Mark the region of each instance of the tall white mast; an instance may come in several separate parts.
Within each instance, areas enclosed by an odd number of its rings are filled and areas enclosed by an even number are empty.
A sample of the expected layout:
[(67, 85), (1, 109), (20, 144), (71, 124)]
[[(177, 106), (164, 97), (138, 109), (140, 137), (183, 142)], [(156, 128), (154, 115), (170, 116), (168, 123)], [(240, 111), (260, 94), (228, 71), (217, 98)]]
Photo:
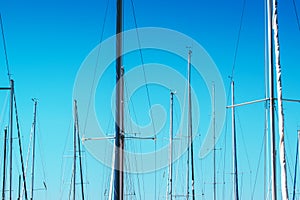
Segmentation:
[(281, 185), (282, 199), (288, 199), (287, 177), (286, 176), (286, 161), (285, 152), (284, 131), (284, 115), (283, 111), (282, 92), (282, 82), (281, 75), (280, 54), (279, 36), (278, 25), (278, 15), (277, 4), (277, 0), (273, 0), (273, 28), (274, 34), (275, 56), (276, 65), (277, 83), (277, 96), (278, 102), (277, 100), (278, 106), (278, 119), (279, 143), (280, 166), (281, 168)]
[(275, 137), (275, 133), (274, 112), (274, 85), (273, 74), (274, 76), (273, 67), (273, 50), (272, 29), (272, 0), (267, 0), (267, 6), (268, 26), (268, 55), (269, 75), (269, 96), (270, 102), (269, 119), (270, 127), (269, 125), (271, 144), (271, 164), (272, 184), (272, 200), (277, 200), (276, 183), (276, 158)]

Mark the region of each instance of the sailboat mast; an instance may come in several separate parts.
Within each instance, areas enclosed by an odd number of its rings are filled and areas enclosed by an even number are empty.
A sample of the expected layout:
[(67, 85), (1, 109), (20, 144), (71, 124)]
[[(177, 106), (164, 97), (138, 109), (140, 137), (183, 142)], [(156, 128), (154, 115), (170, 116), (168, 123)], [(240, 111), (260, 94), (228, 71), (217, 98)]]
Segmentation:
[(32, 171), (31, 178), (32, 176), (31, 185), (31, 200), (33, 200), (34, 186), (34, 176), (35, 160), (35, 146), (36, 130), (36, 114), (37, 104), (37, 100), (35, 99), (33, 99), (34, 103), (34, 110), (33, 127), (33, 142), (32, 159), (32, 169), (31, 173)]
[(5, 200), (5, 193), (6, 177), (6, 162), (7, 158), (6, 160), (7, 152), (7, 128), (5, 128), (4, 133), (4, 149), (3, 153), (4, 151), (3, 160), (3, 178), (2, 193), (2, 200)]
[(82, 158), (81, 153), (81, 149), (80, 144), (81, 146), (80, 139), (78, 132), (77, 130), (77, 138), (78, 144), (78, 148), (79, 156), (78, 154), (79, 159), (80, 175), (81, 192), (82, 200), (86, 199), (84, 197), (84, 188), (83, 183), (84, 185), (83, 181), (83, 177), (82, 166), (82, 160), (81, 160)]
[(189, 168), (190, 170), (189, 162), (191, 158), (191, 172), (192, 184), (191, 182), (192, 190), (192, 198), (193, 200), (195, 199), (194, 180), (194, 163), (193, 154), (192, 129), (192, 113), (191, 94), (191, 56), (192, 52), (190, 49), (188, 52), (188, 67), (187, 71), (188, 79), (188, 144), (190, 145), (188, 148), (187, 170), (187, 186), (186, 199), (189, 199)]
[(14, 88), (14, 81), (12, 80), (10, 80), (11, 89), (10, 92), (10, 128), (9, 126), (10, 130), (10, 156), (10, 177), (9, 194), (9, 199), (11, 200), (12, 198), (12, 164), (13, 156), (12, 152), (13, 140), (13, 104)]
[(169, 154), (170, 152), (169, 159), (169, 181), (167, 193), (166, 199), (168, 200), (168, 199), (172, 200), (173, 199), (172, 194), (172, 176), (173, 170), (172, 166), (173, 156), (173, 100), (174, 92), (171, 91), (170, 94), (170, 149)]
[[(190, 161), (190, 146), (188, 146), (187, 153), (188, 153), (187, 156), (187, 169), (186, 180), (187, 178), (186, 182), (187, 186), (186, 191), (186, 200), (189, 200), (189, 179), (190, 181), (189, 173), (189, 169), (190, 163), (189, 165)], [(189, 143), (189, 136), (188, 138), (188, 145)]]
[(213, 199), (215, 200), (217, 199), (216, 194), (216, 147), (215, 147), (216, 145), (215, 140), (216, 142), (215, 129), (215, 116), (216, 118), (215, 113), (215, 86), (213, 82), (212, 88), (213, 92), (211, 93), (213, 94), (212, 98), (213, 104), (212, 102), (213, 108), (212, 107), (213, 115), (213, 142), (214, 146), (213, 151), (213, 173), (214, 171), (213, 180)]
[(294, 178), (293, 193), (293, 198), (291, 199), (295, 200), (296, 187), (297, 173), (298, 157), (300, 149), (299, 150), (300, 135), (300, 130), (298, 130), (298, 137), (296, 151), (296, 156), (295, 167)]
[[(74, 100), (74, 106), (73, 104), (74, 110), (74, 126), (73, 145), (73, 149), (74, 147), (73, 154), (73, 172), (74, 176), (73, 185), (73, 199), (75, 200), (76, 188), (76, 159), (77, 146), (78, 143), (78, 152), (80, 172), (80, 176), (81, 190), (82, 200), (84, 200), (84, 196), (83, 179), (82, 169), (81, 154), (80, 141), (79, 132), (78, 113), (77, 106), (77, 102), (78, 101)], [(77, 142), (77, 144), (75, 143)]]
[(192, 52), (193, 51), (189, 50), (189, 94), (188, 92), (189, 96), (189, 131), (191, 146), (191, 164), (192, 172), (191, 170), (192, 188), (192, 200), (195, 200), (195, 196), (194, 181), (194, 161), (193, 150), (194, 152), (193, 145), (193, 141), (192, 124), (192, 110), (191, 93), (191, 56)]
[(76, 126), (76, 134), (77, 136), (78, 150), (79, 164), (80, 176), (81, 190), (82, 200), (86, 199), (84, 197), (83, 177), (82, 166), (81, 146), (81, 145), (79, 133), (79, 129), (78, 114), (77, 106), (77, 102), (75, 99), (75, 106), (76, 110), (75, 108), (76, 114), (75, 112), (76, 118), (75, 124)]
[(288, 190), (287, 183), (286, 166), (285, 146), (284, 137), (285, 133), (284, 128), (284, 114), (283, 110), (282, 91), (282, 83), (281, 74), (280, 53), (279, 37), (278, 20), (278, 12), (277, 5), (278, 7), (278, 2), (277, 0), (273, 0), (273, 27), (274, 35), (275, 54), (277, 81), (277, 99), (278, 107), (277, 111), (278, 115), (279, 143), (279, 155), (280, 159), (281, 175), (281, 187), (282, 199), (288, 199)]
[[(236, 137), (235, 120), (235, 107), (233, 106), (232, 109), (232, 141), (233, 163), (233, 167), (234, 185), (234, 198), (235, 200), (239, 200), (238, 183), (238, 177), (237, 160), (236, 142)], [(232, 106), (235, 103), (234, 98), (234, 82), (233, 79), (231, 84), (232, 94)]]
[(187, 71), (188, 87), (187, 85), (188, 93), (188, 125), (188, 138), (187, 136), (188, 142), (188, 146), (187, 153), (188, 151), (187, 158), (187, 181), (186, 196), (186, 200), (190, 199), (189, 198), (189, 182), (190, 178), (189, 174), (190, 164), (190, 140), (191, 142), (190, 135), (190, 125), (189, 121), (190, 113), (190, 103), (189, 99), (190, 91), (190, 51), (189, 49), (188, 56), (188, 62)]
[(274, 81), (273, 74), (274, 76), (273, 67), (273, 51), (272, 30), (272, 4), (272, 0), (267, 0), (267, 7), (268, 27), (268, 55), (269, 75), (269, 97), (270, 101), (269, 118), (270, 127), (269, 125), (271, 144), (271, 169), (272, 179), (272, 200), (277, 200), (276, 183), (276, 157), (275, 136), (275, 132), (274, 111)]
[(124, 150), (124, 130), (123, 105), (124, 101), (123, 82), (123, 75), (124, 71), (122, 67), (122, 44), (123, 40), (122, 36), (123, 26), (123, 0), (117, 0), (117, 14), (116, 35), (117, 33), (116, 42), (116, 110), (115, 135), (116, 133), (115, 144), (115, 158), (114, 181), (114, 200), (123, 200), (124, 193), (123, 186), (124, 179), (123, 170), (123, 164), (124, 160), (123, 156)]
[(77, 112), (77, 108), (76, 101), (74, 101), (74, 129), (73, 133), (74, 131), (73, 140), (73, 200), (75, 200), (76, 194), (76, 148), (77, 150), (76, 143), (77, 132), (76, 127), (77, 116), (76, 114)]

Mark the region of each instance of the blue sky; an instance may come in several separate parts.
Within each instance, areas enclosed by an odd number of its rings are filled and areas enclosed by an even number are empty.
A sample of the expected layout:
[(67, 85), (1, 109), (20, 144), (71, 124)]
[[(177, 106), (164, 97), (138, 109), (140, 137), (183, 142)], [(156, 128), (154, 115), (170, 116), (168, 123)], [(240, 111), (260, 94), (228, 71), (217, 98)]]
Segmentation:
[[(66, 158), (72, 148), (72, 94), (77, 72), (87, 55), (102, 41), (115, 34), (115, 2), (111, 0), (63, 1), (46, 1), (13, 2), (1, 1), (0, 5), (6, 40), (7, 50), (11, 73), (14, 80), (25, 155), (27, 151), (32, 119), (32, 97), (38, 98), (38, 123), (42, 156), (48, 192), (38, 191), (39, 199), (67, 199), (72, 166), (71, 158)], [(183, 33), (194, 39), (204, 47), (216, 64), (223, 79), (225, 88), (228, 96), (229, 81), (228, 77), (231, 73), (234, 57), (243, 5), (243, 0), (222, 1), (218, 0), (208, 1), (174, 1), (168, 0), (162, 1), (154, 0), (152, 1), (134, 1), (135, 11), (138, 27), (161, 27), (175, 30)], [(234, 77), (236, 84), (236, 101), (241, 102), (264, 98), (264, 2), (256, 0), (246, 1), (238, 51), (235, 66)], [(263, 191), (263, 160), (258, 164), (263, 135), (264, 105), (258, 104), (237, 109), (237, 132), (240, 178), (241, 198), (251, 197), (253, 191), (257, 166), (259, 167), (254, 199), (262, 199)], [(279, 18), (284, 97), (300, 99), (298, 79), (300, 74), (299, 63), (300, 30), (298, 28), (292, 0), (284, 2), (279, 0)], [(228, 114), (222, 134), (218, 143), (217, 160), (218, 165), (217, 182), (221, 183), (225, 176), (226, 184), (217, 184), (218, 197), (227, 199), (231, 198), (231, 158), (230, 119)], [(88, 194), (88, 199), (103, 199), (103, 195), (109, 184), (110, 170), (101, 164), (86, 151), (84, 159)], [(290, 192), (292, 186), (290, 173), (293, 174), (296, 143), (296, 132), (300, 124), (299, 105), (285, 103), (286, 129), (286, 139), (289, 171), (288, 176)], [(202, 124), (197, 132), (202, 135), (195, 139), (195, 149), (199, 149), (209, 123), (211, 108), (209, 95), (199, 74), (193, 73), (193, 87), (199, 96)], [(212, 199), (212, 159), (211, 154), (204, 159), (196, 159), (196, 193), (204, 192), (204, 196), (198, 196), (197, 199)], [(135, 192), (141, 191), (141, 197), (152, 199), (154, 187), (153, 173), (140, 176), (133, 176)], [(145, 63), (155, 61), (169, 64), (185, 76), (186, 70), (179, 67), (186, 62), (166, 54), (153, 54), (145, 52)], [(152, 103), (162, 104), (168, 112), (169, 93), (168, 89), (152, 86), (150, 91)], [(167, 169), (162, 169), (157, 174), (157, 198), (163, 199), (165, 194)], [(135, 27), (130, 0), (124, 0), (125, 12), (124, 26), (127, 31)], [(0, 39), (0, 86), (7, 86), (7, 81), (3, 43)], [(97, 95), (99, 114), (104, 102), (109, 104), (111, 99), (101, 99), (101, 89), (111, 89), (112, 85), (106, 88), (98, 86)], [(177, 179), (176, 187), (179, 194), (183, 190), (184, 172)], [(39, 187), (43, 176), (43, 168), (40, 163), (37, 167), (37, 187)], [(141, 108), (140, 115), (145, 117), (149, 107), (137, 103), (132, 107)], [(114, 82), (113, 66), (108, 70), (106, 79)], [(136, 102), (144, 102), (145, 90), (141, 90), (141, 95), (136, 95)], [(0, 125), (2, 131), (7, 124), (7, 109)], [(108, 119), (105, 123), (109, 133), (113, 131), (112, 121)], [(136, 52), (128, 56), (127, 62), (133, 61), (135, 55), (139, 59), (139, 54)], [(184, 162), (177, 161), (178, 171), (184, 171)], [(143, 144), (153, 151), (154, 144), (149, 142)], [(1, 94), (1, 105), (5, 104), (6, 93)], [(168, 120), (161, 134), (168, 134)], [(140, 123), (145, 124), (149, 119), (141, 117)], [(300, 13), (300, 2), (296, 0), (297, 9)], [(158, 146), (166, 145), (166, 141), (159, 141)], [(13, 179), (16, 191), (18, 177)], [(4, 143), (1, 134), (1, 150)], [(180, 115), (176, 107), (175, 114)], [(132, 146), (141, 144), (133, 142)], [(280, 191), (280, 181), (277, 185)], [(175, 59), (168, 62), (168, 58)], [(1, 154), (1, 167), (3, 154)], [(105, 16), (106, 6), (108, 10)], [(17, 151), (17, 146), (13, 148)]]

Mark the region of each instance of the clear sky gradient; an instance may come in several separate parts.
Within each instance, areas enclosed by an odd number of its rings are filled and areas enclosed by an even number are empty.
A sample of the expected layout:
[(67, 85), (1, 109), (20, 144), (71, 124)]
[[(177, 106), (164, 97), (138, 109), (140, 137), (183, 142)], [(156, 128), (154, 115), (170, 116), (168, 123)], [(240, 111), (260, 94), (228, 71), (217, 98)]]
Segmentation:
[[(73, 88), (77, 73), (82, 63), (89, 53), (102, 41), (115, 34), (115, 0), (89, 0), (85, 1), (53, 0), (38, 1), (34, 0), (24, 2), (0, 0), (0, 8), (4, 29), (10, 71), (15, 82), (15, 87), (23, 145), (23, 156), (27, 155), (31, 127), (33, 116), (33, 97), (38, 99), (38, 139), (39, 143), (36, 173), (36, 189), (42, 188), (44, 180), (47, 185), (47, 191), (37, 190), (35, 194), (37, 199), (68, 199), (72, 170), (72, 123)], [(243, 0), (220, 1), (189, 0), (183, 1), (175, 0), (151, 1), (133, 0), (135, 13), (133, 16), (131, 0), (124, 0), (124, 30), (135, 29), (135, 16), (138, 27), (159, 27), (171, 29), (184, 33), (201, 44), (214, 61), (220, 72), (228, 97), (232, 70), (243, 8)], [(234, 75), (237, 103), (264, 98), (264, 30), (264, 2), (257, 0), (246, 0), (240, 34), (239, 44), (235, 62)], [(237, 108), (237, 139), (240, 197), (246, 199), (263, 199), (264, 190), (264, 160), (262, 147), (264, 130), (264, 103)], [(297, 22), (293, 0), (279, 1), (279, 36), (281, 47), (281, 55), (283, 90), (283, 98), (300, 99), (299, 86), (300, 69), (299, 64), (300, 31)], [(213, 165), (212, 153), (203, 159), (198, 159), (198, 153), (206, 133), (211, 115), (210, 97), (200, 75), (192, 70), (192, 85), (200, 102), (201, 118), (200, 127), (196, 134), (195, 145), (196, 199), (212, 199)], [(231, 150), (231, 120), (228, 112), (226, 121), (216, 148), (217, 172), (217, 199), (232, 199)], [(165, 199), (167, 180), (167, 167), (155, 173), (127, 176), (127, 199)], [(88, 199), (108, 199), (110, 169), (102, 165), (84, 149), (84, 161), (85, 187)], [(300, 126), (300, 105), (296, 103), (284, 103), (286, 122), (286, 143), (288, 180), (289, 192), (291, 196), (295, 161), (297, 130)], [(145, 53), (144, 62), (157, 62), (167, 64), (186, 77), (186, 61), (171, 57), (166, 53), (149, 54)], [(102, 91), (106, 94), (114, 85), (98, 86), (96, 99), (99, 103), (96, 107), (99, 117), (104, 118), (109, 136), (114, 129), (110, 114), (103, 116), (101, 110), (110, 99), (101, 96)], [(1, 111), (0, 132), (0, 149), (1, 179), (3, 163), (3, 129), (8, 123), (8, 93), (1, 91), (0, 98)], [(169, 89), (152, 86), (149, 88), (151, 103), (164, 105), (168, 117), (169, 101)], [(175, 192), (180, 196), (185, 190), (185, 164), (186, 154), (175, 164), (176, 177), (174, 183)], [(145, 90), (141, 90), (134, 97), (136, 103), (133, 107), (141, 117), (136, 121), (144, 125), (149, 122), (148, 113), (149, 108), (139, 103), (147, 101)], [(0, 86), (8, 86), (8, 82), (2, 37), (0, 43)], [(14, 150), (14, 160), (13, 196), (17, 198), (18, 178), (20, 168), (17, 145), (15, 141)], [(129, 142), (137, 151), (154, 151), (154, 142)], [(131, 70), (130, 61), (135, 62), (140, 59), (139, 54), (136, 52), (125, 59), (125, 71)], [(112, 64), (103, 80), (114, 82), (114, 68)], [(168, 137), (168, 118), (160, 136), (164, 138)], [(175, 106), (176, 124), (180, 117), (178, 106)], [(157, 142), (158, 148), (166, 145), (168, 141), (163, 140)], [(300, 13), (300, 1), (295, 0), (297, 13)], [(278, 178), (277, 188), (280, 199), (280, 182)], [(77, 185), (77, 197), (81, 193)], [(300, 187), (297, 191), (300, 198)], [(154, 176), (157, 178), (155, 187)], [(266, 194), (271, 194), (269, 189)]]

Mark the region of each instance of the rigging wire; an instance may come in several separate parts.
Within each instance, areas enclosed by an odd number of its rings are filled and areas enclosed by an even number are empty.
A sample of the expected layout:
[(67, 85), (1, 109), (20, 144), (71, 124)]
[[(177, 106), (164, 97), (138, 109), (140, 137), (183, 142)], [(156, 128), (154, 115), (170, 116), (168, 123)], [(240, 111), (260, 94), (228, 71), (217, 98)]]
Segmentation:
[[(133, 13), (134, 20), (138, 43), (139, 48), (139, 52), (141, 60), (142, 67), (144, 79), (145, 80), (145, 84), (147, 96), (148, 104), (150, 111), (151, 119), (153, 119), (153, 114), (151, 109), (151, 105), (150, 94), (147, 79), (145, 70), (143, 54), (142, 55), (141, 43), (138, 28), (134, 5), (133, 0), (131, 0), (131, 2)], [(154, 123), (152, 123), (152, 127), (155, 134), (156, 132), (156, 131)]]
[(242, 138), (243, 145), (246, 156), (246, 157), (248, 164), (250, 176), (250, 192), (252, 189), (252, 179), (251, 174), (252, 176), (252, 170), (251, 163), (249, 159), (249, 155), (246, 147), (247, 147), (244, 136), (244, 133), (242, 128), (240, 119), (239, 114), (238, 110), (237, 112), (236, 110), (238, 122)]
[[(288, 156), (290, 155), (286, 153), (286, 155), (287, 159), (286, 159), (288, 170), (290, 177), (291, 180), (293, 180), (293, 173), (291, 167), (292, 169), (292, 167), (289, 161), (291, 159), (288, 159), (292, 156)], [(285, 141), (287, 145), (287, 147), (289, 147), (289, 144), (287, 141), (289, 140), (285, 140)], [(289, 148), (287, 148), (289, 149), (291, 148)]]
[[(111, 186), (113, 177), (111, 169), (102, 168), (102, 173), (103, 175), (105, 174), (102, 179), (102, 183), (103, 189), (102, 193), (105, 195), (106, 195), (105, 192), (107, 191), (110, 193)], [(113, 117), (110, 115), (106, 129), (106, 133), (113, 132), (114, 132), (114, 130), (110, 130), (113, 125)], [(113, 158), (112, 159), (112, 166), (114, 166), (114, 161), (115, 159), (113, 153), (112, 154), (110, 157), (109, 153), (106, 151), (108, 151), (108, 147), (107, 149), (106, 147), (104, 152), (105, 158), (104, 158), (107, 162), (110, 158), (109, 157)], [(107, 185), (108, 182), (109, 188), (108, 190), (107, 189), (105, 185)], [(110, 195), (109, 193), (108, 196), (108, 200), (112, 200), (110, 199)], [(113, 147), (113, 152), (115, 151)], [(108, 173), (105, 171), (109, 171)], [(87, 193), (88, 195), (88, 192)]]
[[(184, 163), (178, 161), (174, 163), (176, 163), (176, 165), (174, 164), (175, 177), (174, 179), (172, 178), (174, 181), (173, 180), (174, 185), (173, 192), (175, 195), (177, 192), (176, 182), (177, 183), (181, 184), (178, 187), (182, 189), (181, 193), (183, 194), (184, 190), (184, 181), (180, 181), (180, 178), (178, 178), (180, 166), (180, 164), (184, 164)], [(173, 114), (175, 117), (174, 124), (180, 124), (178, 114), (176, 111), (176, 109), (174, 109)], [(182, 139), (182, 135), (181, 133), (178, 137), (179, 140), (180, 138), (180, 141), (178, 149), (181, 149), (183, 145), (182, 144), (183, 140)], [(184, 180), (183, 175), (181, 172), (181, 176), (182, 180)], [(182, 130), (178, 130), (181, 132), (182, 134)], [(173, 96), (176, 97), (176, 95)], [(182, 168), (184, 167), (182, 166), (181, 166)], [(177, 171), (176, 169), (177, 167)]]
[(23, 183), (25, 191), (25, 199), (27, 199), (27, 195), (26, 182), (26, 177), (24, 169), (24, 164), (22, 152), (21, 135), (19, 121), (17, 105), (16, 100), (16, 93), (13, 89), (13, 99), (15, 111), (16, 122), (18, 137), (19, 152), (21, 164), (22, 171), (23, 177)]
[[(45, 161), (43, 158), (44, 158), (44, 152), (42, 147), (45, 145), (41, 144), (43, 143), (41, 142), (45, 140), (42, 140), (42, 134), (37, 134), (37, 141), (39, 149), (38, 154), (39, 152), (40, 161), (42, 166), (43, 180), (44, 178), (43, 183), (43, 184), (45, 188), (43, 189), (47, 190), (47, 186), (45, 182), (46, 182)], [(39, 117), (39, 112), (37, 112), (37, 121), (38, 133), (42, 133), (41, 131)]]
[[(111, 177), (114, 177), (110, 174), (112, 173), (111, 170), (113, 169), (110, 169), (102, 168), (102, 174), (104, 175), (101, 181), (102, 181), (102, 188), (101, 195), (102, 193), (105, 197), (107, 191), (110, 193), (109, 191), (110, 191), (111, 184), (110, 184), (112, 180), (111, 181)], [(105, 148), (104, 154), (105, 156), (105, 161), (109, 161), (110, 157), (112, 158), (112, 166), (114, 166), (114, 159), (113, 152), (111, 156), (110, 156), (108, 152), (108, 148)], [(109, 128), (113, 127), (113, 117), (110, 115), (106, 129), (106, 132), (114, 132)], [(110, 194), (109, 193), (108, 195), (108, 199), (111, 200), (110, 198)], [(108, 185), (108, 191), (107, 189), (107, 184)], [(116, 151), (114, 150), (114, 148), (112, 152)], [(87, 193), (88, 195), (88, 192)]]
[[(9, 94), (7, 91), (6, 95), (3, 105), (0, 117), (0, 121), (3, 122), (4, 122), (4, 116), (7, 116), (8, 108), (8, 100)], [(4, 123), (0, 123), (2, 124), (0, 126), (1, 130), (3, 130)]]
[[(25, 164), (25, 174), (27, 174), (27, 170), (30, 156), (31, 148), (32, 140), (33, 136), (33, 132), (32, 128), (34, 127), (31, 127), (29, 142), (26, 159)], [(22, 186), (22, 189), (21, 198), (24, 194), (24, 186)]]
[(31, 128), (29, 142), (27, 154), (26, 153), (27, 157), (26, 155), (25, 169), (25, 173), (27, 173), (27, 171), (30, 155), (31, 150), (32, 136), (32, 130)]
[(296, 17), (296, 19), (299, 32), (300, 30), (300, 26), (299, 17), (297, 9), (297, 6), (295, 0), (291, 0), (293, 1), (293, 5)]
[[(200, 173), (198, 174), (201, 174), (202, 180), (202, 186), (201, 190), (202, 192), (201, 193), (203, 199), (204, 197), (204, 188), (205, 190), (204, 185), (205, 181), (204, 180), (204, 173), (203, 166), (203, 162), (200, 162)], [(199, 142), (201, 145), (203, 141), (201, 139), (201, 134), (199, 134)]]
[[(65, 188), (63, 186), (65, 183), (65, 175), (67, 163), (63, 157), (62, 159), (61, 172), (61, 176), (60, 193), (60, 198), (58, 199), (63, 199), (64, 191)], [(68, 134), (66, 135), (64, 148), (63, 149), (63, 153), (66, 153), (67, 142), (70, 141), (69, 139), (71, 135), (71, 129), (72, 123), (71, 121), (73, 120), (70, 120), (69, 123)]]
[[(144, 60), (141, 48), (141, 44), (139, 35), (137, 22), (135, 8), (133, 1), (134, 0), (131, 0), (131, 3), (134, 20), (137, 37), (139, 49), (139, 52), (141, 60), (142, 67), (144, 79), (145, 81), (146, 92), (147, 96), (148, 104), (150, 111), (151, 120), (153, 120), (153, 113), (151, 107), (150, 94), (147, 79), (145, 71)], [(154, 134), (155, 140), (154, 139), (155, 147), (155, 169), (156, 167), (156, 162), (157, 164), (156, 156), (157, 148), (156, 131), (154, 123), (152, 123), (153, 132), (155, 135)], [(155, 187), (154, 195), (156, 199), (156, 189), (157, 181), (156, 172), (154, 178), (155, 183)]]
[(10, 69), (8, 59), (7, 50), (5, 37), (3, 23), (1, 13), (0, 14), (0, 22), (2, 37), (3, 41), (3, 45), (5, 57), (6, 67), (7, 69), (8, 81), (12, 80), (11, 79)]
[[(139, 198), (139, 199), (145, 199), (145, 193), (144, 181), (142, 181), (142, 185), (141, 185), (139, 175), (139, 173), (137, 173), (136, 176), (136, 178), (138, 182), (137, 184), (139, 193), (138, 192)], [(128, 97), (128, 88), (126, 82), (127, 82), (125, 78), (124, 83), (126, 92), (125, 94), (126, 96), (127, 94), (126, 99), (129, 99), (129, 104), (132, 104), (132, 108), (134, 115), (137, 121), (137, 118), (138, 120), (134, 107), (134, 105), (132, 100), (133, 99)], [(133, 128), (132, 127), (132, 123), (129, 123), (129, 127), (131, 131), (129, 132), (134, 132)], [(141, 146), (141, 142), (139, 142), (139, 147), (140, 153), (142, 149)], [(140, 191), (143, 191), (144, 191), (144, 195), (143, 196), (144, 198), (141, 197), (141, 195)], [(130, 117), (131, 115), (131, 113), (129, 107), (128, 109), (129, 115)], [(137, 126), (138, 128), (138, 133), (141, 133), (139, 126)], [(138, 162), (136, 156), (135, 157), (134, 156), (136, 164)], [(143, 170), (143, 164), (141, 161), (141, 166)], [(131, 146), (135, 147), (134, 144)], [(144, 190), (141, 190), (141, 186), (143, 189)], [(128, 107), (128, 103), (127, 102), (127, 107)], [(124, 105), (126, 102), (125, 100)], [(132, 121), (130, 120), (129, 120), (130, 122)], [(131, 142), (134, 143), (134, 141)], [(129, 161), (128, 163), (130, 163)]]
[(264, 144), (266, 136), (265, 133), (263, 139), (260, 152), (259, 157), (258, 163), (256, 171), (254, 183), (253, 190), (251, 195), (251, 199), (254, 199), (254, 197), (256, 186), (258, 176), (259, 168), (261, 160)]
[[(179, 146), (180, 150), (186, 143), (185, 143), (188, 137), (183, 134), (186, 130), (183, 129), (186, 127), (182, 126), (181, 125), (181, 129), (179, 129), (179, 132), (182, 133), (178, 136), (182, 137), (178, 139), (180, 139), (180, 148)], [(185, 115), (187, 115), (187, 112), (185, 112), (187, 109), (187, 96), (188, 90), (186, 86), (184, 90), (183, 108), (183, 113), (180, 113), (184, 116), (181, 117), (181, 119), (186, 117)], [(185, 191), (186, 183), (185, 185), (186, 180), (184, 180), (184, 176), (182, 172), (181, 178), (182, 178), (181, 184), (182, 194), (186, 193), (185, 192), (184, 189)], [(186, 168), (187, 167), (185, 162), (183, 162), (182, 165), (182, 169)], [(189, 154), (188, 151), (185, 152), (182, 156), (186, 155), (188, 158)], [(176, 179), (177, 179), (179, 171), (178, 169), (176, 172)], [(178, 161), (177, 167), (179, 168), (179, 163)], [(176, 191), (176, 187), (174, 190), (174, 194)], [(175, 117), (177, 116), (175, 112)]]
[[(231, 89), (231, 83), (234, 79), (234, 72), (236, 65), (237, 56), (239, 48), (240, 43), (241, 33), (243, 22), (245, 10), (246, 0), (243, 0), (242, 9), (238, 31), (238, 33), (236, 43), (234, 54), (233, 62), (232, 66), (231, 75), (229, 77), (231, 81), (230, 82), (228, 91), (232, 90)], [(223, 191), (223, 196), (225, 192), (225, 184), (224, 182)], [(224, 157), (224, 169), (225, 167), (225, 155)], [(229, 100), (229, 95), (227, 96), (228, 100)], [(225, 179), (223, 174), (223, 180)], [(230, 94), (229, 92), (226, 94)], [(226, 101), (228, 102), (230, 101)], [(226, 172), (222, 172), (224, 173)]]
[[(94, 86), (95, 88), (96, 80), (96, 74), (98, 63), (100, 59), (100, 54), (102, 47), (101, 49), (101, 44), (103, 40), (104, 32), (107, 19), (109, 7), (110, 0), (107, 0), (106, 7), (104, 13), (104, 17), (101, 31), (100, 36), (100, 42), (99, 40), (100, 45), (98, 49), (97, 55), (94, 68), (94, 75), (92, 78), (92, 86), (90, 89), (88, 100), (88, 108), (86, 112), (86, 116), (88, 116), (89, 116), (90, 109), (91, 107), (92, 93)], [(86, 117), (85, 121), (84, 122), (83, 133), (85, 133), (86, 132), (88, 117)], [(104, 184), (104, 182), (105, 176), (102, 179)], [(103, 171), (105, 170), (103, 167)], [(107, 155), (106, 153), (105, 155)]]
[[(227, 141), (228, 128), (228, 124), (229, 122), (228, 117), (231, 115), (226, 114), (225, 133), (224, 131), (224, 152), (223, 165), (224, 163), (223, 168), (223, 173), (222, 180), (223, 178), (222, 186), (223, 184), (222, 191), (222, 197), (224, 200), (225, 196), (225, 189), (226, 191), (225, 185), (226, 187), (225, 180), (225, 176), (226, 160), (227, 160), (226, 157), (227, 147), (226, 143), (227, 145), (226, 139)], [(228, 94), (227, 99), (227, 102), (229, 102), (230, 95), (229, 94), (230, 93), (226, 93)]]
[[(98, 49), (96, 60), (94, 68), (94, 74), (92, 83), (92, 87), (90, 89), (88, 105), (87, 114), (86, 116), (90, 116), (89, 115), (91, 104), (92, 95), (93, 87), (95, 87), (96, 77), (97, 66), (100, 58), (101, 46), (101, 42), (103, 41), (104, 29), (106, 22), (108, 13), (108, 9), (110, 0), (107, 0), (107, 5), (105, 11), (104, 20), (102, 26), (102, 30), (100, 36), (100, 45)], [(86, 131), (86, 129), (88, 117), (86, 117), (84, 125), (83, 132), (84, 134)]]
[(234, 54), (234, 58), (232, 67), (231, 76), (230, 75), (231, 79), (232, 80), (233, 80), (235, 67), (236, 63), (237, 55), (239, 47), (240, 41), (240, 39), (242, 27), (244, 15), (245, 10), (246, 0), (243, 0), (242, 10), (242, 14), (241, 15), (239, 27), (238, 34), (237, 38), (235, 51)]
[[(265, 110), (264, 129), (264, 136), (265, 139), (264, 144), (264, 171), (263, 173), (264, 177), (263, 181), (264, 185), (263, 191), (264, 189), (264, 199), (266, 199), (267, 195), (268, 185), (267, 177), (269, 177), (268, 167), (267, 163), (267, 155), (269, 154), (268, 149), (268, 139), (267, 135), (269, 135), (268, 130), (269, 126), (268, 122), (269, 110), (269, 105), (268, 107), (269, 100), (265, 102), (264, 108)], [(264, 84), (265, 88), (264, 89), (265, 97), (267, 100), (268, 96), (268, 27), (267, 6), (268, 2), (264, 0), (264, 28), (264, 77)]]
[[(226, 147), (226, 140), (228, 132), (228, 125), (229, 121), (228, 119), (229, 115), (227, 113), (226, 115), (225, 132), (224, 137), (224, 141), (225, 145), (224, 150), (224, 158), (223, 163), (224, 161), (223, 176), (223, 195), (221, 196), (225, 197), (225, 189), (226, 191), (225, 185), (226, 187), (225, 181), (225, 177), (226, 159), (227, 161), (226, 152), (227, 148)], [(231, 83), (230, 83), (228, 88), (227, 97), (227, 102), (230, 102), (230, 95), (231, 87)], [(234, 66), (235, 64), (233, 64), (232, 72), (232, 76), (227, 77), (230, 78), (231, 81), (230, 82), (233, 80), (233, 77), (232, 77), (234, 73), (233, 74), (234, 68)], [(236, 57), (235, 55), (234, 57)], [(235, 60), (234, 62), (235, 63)]]
[[(141, 199), (145, 199), (145, 189), (144, 180), (142, 177), (142, 183), (141, 183), (139, 175), (139, 173), (136, 174), (136, 175), (138, 190), (139, 199)], [(137, 122), (138, 125), (138, 119), (134, 108), (134, 104), (132, 100), (132, 98), (130, 98), (127, 96), (126, 99), (129, 99), (129, 104), (131, 104), (132, 110), (132, 111)], [(125, 78), (124, 83), (126, 91), (125, 95), (129, 95), (128, 94), (128, 88), (126, 82), (127, 82)], [(127, 128), (131, 128), (130, 129), (129, 133), (130, 132), (134, 133), (135, 131), (133, 130), (132, 123), (129, 123), (129, 127)], [(141, 142), (139, 142), (139, 152), (142, 152), (142, 149)], [(131, 115), (131, 114), (128, 103), (127, 104), (129, 115), (130, 117)], [(136, 131), (139, 133), (141, 133), (140, 127), (138, 126), (137, 125), (138, 130)], [(142, 170), (143, 168), (143, 164), (142, 160), (140, 160), (141, 166)], [(136, 156), (135, 158), (134, 156), (136, 164), (138, 162)], [(144, 191), (143, 196), (143, 198), (142, 198), (141, 193), (142, 192), (140, 191)], [(135, 147), (134, 144), (133, 140), (132, 142), (132, 146)], [(141, 188), (142, 186), (143, 190), (141, 190)], [(126, 102), (127, 101), (123, 102), (126, 103)], [(129, 120), (130, 122), (132, 121), (130, 120)], [(128, 163), (130, 163), (129, 161)]]

